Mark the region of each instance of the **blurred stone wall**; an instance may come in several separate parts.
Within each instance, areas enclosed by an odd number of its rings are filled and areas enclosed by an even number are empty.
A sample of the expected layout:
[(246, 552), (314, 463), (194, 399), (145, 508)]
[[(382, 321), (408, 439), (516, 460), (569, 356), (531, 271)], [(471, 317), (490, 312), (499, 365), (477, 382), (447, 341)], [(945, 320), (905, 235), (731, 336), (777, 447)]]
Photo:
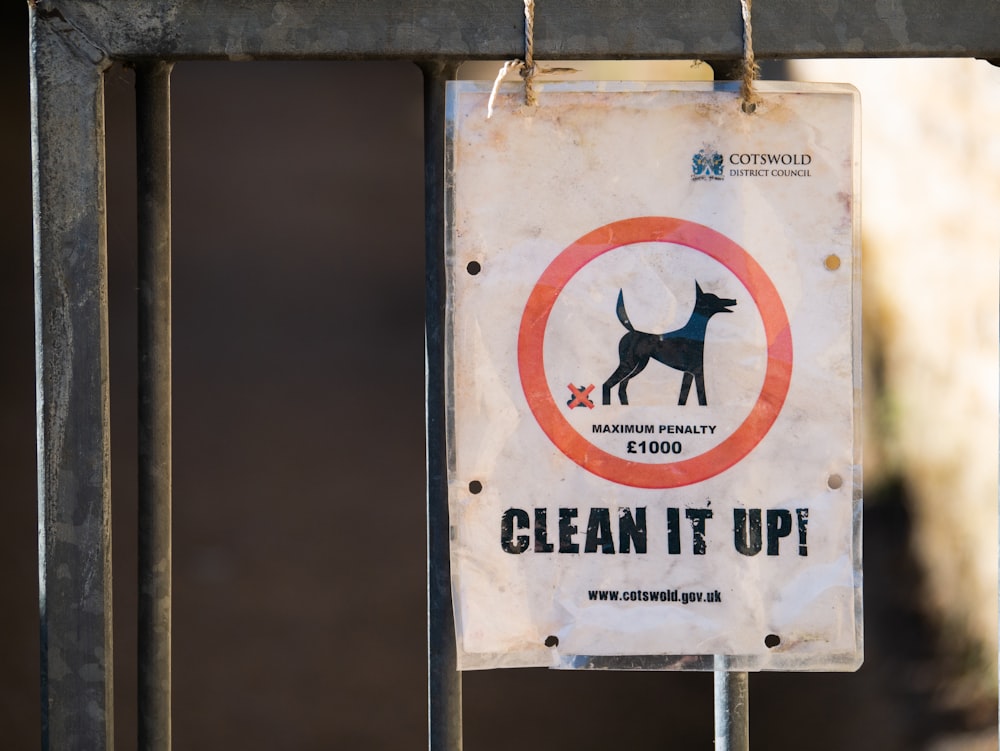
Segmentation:
[(965, 60), (800, 61), (792, 65), (794, 76), (808, 80), (853, 82), (862, 92), (862, 191), (866, 357), (870, 360), (867, 415), (870, 430), (866, 460), (866, 486), (873, 487), (890, 475), (902, 476), (913, 502), (913, 549), (923, 568), (927, 590), (926, 612), (933, 613), (947, 647), (969, 667), (986, 690), (996, 692), (997, 626), (998, 286), (1000, 232), (1000, 69), (984, 61)]

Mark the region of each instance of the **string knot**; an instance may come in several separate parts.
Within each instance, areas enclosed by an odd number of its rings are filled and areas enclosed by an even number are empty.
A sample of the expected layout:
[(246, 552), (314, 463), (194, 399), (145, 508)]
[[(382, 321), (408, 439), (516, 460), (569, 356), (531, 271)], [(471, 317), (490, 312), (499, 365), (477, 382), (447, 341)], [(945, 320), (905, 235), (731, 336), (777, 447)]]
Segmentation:
[(534, 46), (533, 35), (535, 0), (523, 0), (524, 8), (524, 16), (525, 56), (524, 60), (512, 60), (504, 63), (495, 81), (488, 103), (487, 119), (492, 117), (493, 106), (500, 84), (512, 67), (519, 67), (521, 77), (524, 82), (525, 98), (525, 105), (532, 106), (537, 106), (537, 96), (534, 89), (534, 78), (538, 72), (534, 60)]

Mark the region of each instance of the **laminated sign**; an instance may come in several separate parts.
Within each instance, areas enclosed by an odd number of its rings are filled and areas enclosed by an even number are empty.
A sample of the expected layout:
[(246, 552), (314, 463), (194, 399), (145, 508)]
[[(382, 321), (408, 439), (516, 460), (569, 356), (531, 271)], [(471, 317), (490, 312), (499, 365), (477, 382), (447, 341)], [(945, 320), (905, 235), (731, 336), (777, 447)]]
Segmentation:
[(742, 111), (739, 91), (730, 84), (551, 83), (538, 85), (538, 106), (524, 107), (519, 85), (501, 87), (492, 117), (487, 118), (488, 84), (457, 81), (448, 88), (447, 346), (451, 563), (460, 669), (535, 666), (567, 668), (850, 670), (861, 662), (859, 279), (857, 196), (859, 96), (847, 85), (759, 84), (762, 101), (752, 115)]

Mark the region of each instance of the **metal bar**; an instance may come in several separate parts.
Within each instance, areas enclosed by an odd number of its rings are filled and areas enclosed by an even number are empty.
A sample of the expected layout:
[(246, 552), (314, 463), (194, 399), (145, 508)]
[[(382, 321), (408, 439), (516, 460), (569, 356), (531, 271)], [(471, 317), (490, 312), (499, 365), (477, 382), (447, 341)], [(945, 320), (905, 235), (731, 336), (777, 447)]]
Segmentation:
[(749, 743), (748, 673), (744, 672), (727, 672), (723, 664), (714, 674), (714, 693), (715, 747), (716, 751), (749, 751)]
[(172, 741), (171, 715), (172, 480), (171, 387), (171, 250), (170, 81), (171, 63), (151, 62), (136, 65), (138, 229), (138, 399), (138, 442), (139, 460), (138, 483), (138, 562), (139, 590), (138, 613), (138, 748), (142, 751), (170, 751)]
[[(94, 2), (90, 0), (35, 0), (40, 8), (57, 8), (73, 25), (117, 59), (375, 58), (416, 59), (481, 59), (517, 57), (524, 51), (519, 3), (499, 3), (494, 0), (367, 0), (271, 0), (251, 4), (242, 0), (183, 0)], [(866, 0), (769, 0), (753, 7), (754, 48), (759, 59), (797, 57), (1000, 57), (1000, 4), (992, 0), (895, 0), (889, 3)], [(742, 55), (742, 24), (739, 3), (678, 0), (668, 3), (643, 0), (547, 0), (536, 8), (535, 53), (539, 59), (648, 58), (736, 58)]]
[(113, 742), (112, 631), (108, 357), (103, 81), (107, 60), (61, 18), (30, 9), (35, 292), (36, 378), (42, 748), (62, 751), (111, 749)]
[(425, 343), (427, 460), (428, 712), (428, 738), (430, 751), (462, 751), (461, 675), (458, 671), (450, 574), (445, 393), (444, 318), (446, 295), (444, 260), (445, 226), (444, 190), (445, 118), (445, 83), (453, 76), (457, 66), (449, 63), (428, 63), (423, 66), (424, 92), (426, 286)]

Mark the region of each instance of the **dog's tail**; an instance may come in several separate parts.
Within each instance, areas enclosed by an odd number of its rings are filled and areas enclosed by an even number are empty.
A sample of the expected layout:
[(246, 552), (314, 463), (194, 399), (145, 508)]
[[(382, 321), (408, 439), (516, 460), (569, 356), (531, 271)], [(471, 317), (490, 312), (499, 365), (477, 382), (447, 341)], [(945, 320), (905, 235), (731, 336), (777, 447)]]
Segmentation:
[(631, 332), (635, 330), (628, 317), (625, 307), (622, 290), (620, 289), (616, 307), (616, 313), (619, 320), (626, 329)]

